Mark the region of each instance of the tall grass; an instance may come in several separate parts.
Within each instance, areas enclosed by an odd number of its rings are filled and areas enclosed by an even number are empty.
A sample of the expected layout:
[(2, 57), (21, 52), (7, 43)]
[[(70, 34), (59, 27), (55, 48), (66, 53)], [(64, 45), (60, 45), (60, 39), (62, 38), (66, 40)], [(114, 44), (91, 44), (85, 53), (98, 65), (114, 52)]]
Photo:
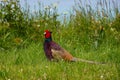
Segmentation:
[[(85, 4), (83, 0), (76, 1), (75, 4), (76, 6), (73, 7), (74, 14), (70, 13), (70, 20), (66, 22), (67, 21), (62, 21), (65, 23), (63, 23), (57, 19), (62, 15), (59, 15), (57, 11), (57, 7), (52, 5), (46, 6), (46, 7), (39, 3), (38, 2), (38, 6), (40, 8), (33, 13), (32, 14), (27, 3), (25, 8), (21, 7), (19, 0), (4, 0), (0, 2), (0, 79), (3, 80), (28, 80), (26, 79), (33, 80), (75, 80), (73, 79), (82, 80), (119, 80), (120, 76), (120, 58), (119, 60), (120, 54), (120, 27), (119, 29), (120, 23), (120, 9), (119, 11), (120, 4), (115, 2), (116, 1), (104, 0), (96, 1), (95, 9), (92, 5), (92, 1), (91, 3), (90, 0), (86, 0)], [(76, 62), (78, 63), (71, 63), (62, 61), (58, 62), (50, 62), (46, 60), (43, 49), (43, 44), (44, 38), (43, 33), (45, 29), (49, 29), (49, 30), (53, 31), (53, 40), (60, 44), (63, 47), (69, 51), (73, 55), (81, 58), (100, 62), (104, 62), (107, 63), (105, 66), (101, 65), (91, 65), (91, 64)], [(67, 20), (66, 17), (66, 13), (63, 20)]]

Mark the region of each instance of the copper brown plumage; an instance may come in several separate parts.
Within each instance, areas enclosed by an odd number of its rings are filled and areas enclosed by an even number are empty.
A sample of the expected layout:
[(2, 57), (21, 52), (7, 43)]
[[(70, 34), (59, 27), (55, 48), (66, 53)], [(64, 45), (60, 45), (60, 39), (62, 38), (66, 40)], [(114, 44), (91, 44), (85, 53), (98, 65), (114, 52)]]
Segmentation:
[(48, 59), (49, 60), (55, 60), (53, 59), (57, 60), (64, 59), (62, 60), (69, 61), (78, 61), (90, 63), (97, 64), (102, 64), (97, 62), (96, 62), (82, 59), (73, 57), (70, 53), (59, 45), (55, 42), (52, 40), (52, 38), (51, 33), (53, 33), (48, 30), (45, 30), (44, 34), (45, 38), (44, 45), (44, 51), (46, 55), (46, 56)]

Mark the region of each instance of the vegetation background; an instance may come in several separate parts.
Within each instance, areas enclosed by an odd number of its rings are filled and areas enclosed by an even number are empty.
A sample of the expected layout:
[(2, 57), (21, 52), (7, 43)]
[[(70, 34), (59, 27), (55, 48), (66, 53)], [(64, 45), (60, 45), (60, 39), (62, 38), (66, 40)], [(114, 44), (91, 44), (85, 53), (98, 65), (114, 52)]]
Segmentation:
[[(26, 2), (26, 7), (24, 8), (21, 7), (19, 0), (4, 0), (0, 2), (0, 80), (56, 80), (110, 80), (119, 80), (120, 78), (120, 22), (120, 4), (112, 0), (106, 1), (108, 0), (101, 0), (97, 2), (96, 9), (94, 9), (90, 6), (93, 4), (87, 4), (83, 5), (83, 0), (79, 0), (78, 2), (74, 2), (76, 6), (74, 6), (72, 11), (69, 16), (69, 21), (66, 13), (64, 13), (63, 22), (59, 21), (58, 18), (60, 16), (57, 11), (58, 10), (56, 6), (50, 5), (46, 7), (45, 7), (39, 2), (39, 6), (39, 10), (33, 13), (30, 12), (29, 6)], [(44, 37), (43, 33), (45, 29), (50, 29), (53, 33), (53, 40), (60, 44), (63, 47), (69, 51), (73, 55), (80, 58), (101, 62), (105, 62), (107, 64), (105, 65), (94, 65), (86, 63), (78, 62), (74, 63), (61, 61), (59, 62), (49, 62), (46, 58), (44, 54), (43, 47)], [(51, 13), (51, 9), (53, 10)], [(112, 8), (110, 7), (113, 6)]]

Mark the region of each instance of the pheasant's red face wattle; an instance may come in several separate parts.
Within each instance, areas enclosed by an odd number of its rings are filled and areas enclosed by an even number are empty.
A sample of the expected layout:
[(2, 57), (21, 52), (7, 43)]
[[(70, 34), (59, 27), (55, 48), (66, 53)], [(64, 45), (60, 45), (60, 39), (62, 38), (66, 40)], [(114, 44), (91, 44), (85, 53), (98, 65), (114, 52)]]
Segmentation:
[(51, 32), (49, 30), (45, 30), (44, 32), (45, 38), (50, 38), (51, 36)]

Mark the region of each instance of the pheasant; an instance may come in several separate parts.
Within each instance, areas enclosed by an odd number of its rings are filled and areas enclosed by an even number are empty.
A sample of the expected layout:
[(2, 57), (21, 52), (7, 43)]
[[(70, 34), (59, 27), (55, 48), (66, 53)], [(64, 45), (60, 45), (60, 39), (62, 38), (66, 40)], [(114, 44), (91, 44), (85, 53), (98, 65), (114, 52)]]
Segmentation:
[(44, 45), (44, 51), (46, 56), (48, 60), (52, 61), (53, 60), (59, 60), (72, 61), (78, 61), (90, 63), (95, 64), (100, 64), (102, 63), (87, 60), (82, 59), (74, 57), (66, 50), (59, 45), (55, 42), (52, 40), (52, 36), (51, 33), (53, 33), (48, 30), (45, 30), (44, 34), (45, 38)]

